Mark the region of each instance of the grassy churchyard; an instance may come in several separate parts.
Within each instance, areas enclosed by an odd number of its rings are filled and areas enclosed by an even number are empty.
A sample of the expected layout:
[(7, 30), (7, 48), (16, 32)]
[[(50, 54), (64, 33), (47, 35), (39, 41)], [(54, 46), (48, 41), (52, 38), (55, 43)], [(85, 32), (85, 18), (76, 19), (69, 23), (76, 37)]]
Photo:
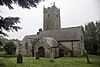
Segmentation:
[(33, 57), (24, 57), (23, 60), (24, 60), (23, 63), (17, 64), (16, 61), (16, 57), (10, 58), (5, 58), (1, 57), (0, 60), (0, 67), (100, 67), (100, 56), (90, 55), (89, 56), (89, 57), (91, 64), (87, 64), (86, 58), (84, 57), (63, 57), (55, 59), (54, 58), (54, 62), (50, 62), (50, 59), (48, 58), (41, 58), (38, 60), (37, 60)]

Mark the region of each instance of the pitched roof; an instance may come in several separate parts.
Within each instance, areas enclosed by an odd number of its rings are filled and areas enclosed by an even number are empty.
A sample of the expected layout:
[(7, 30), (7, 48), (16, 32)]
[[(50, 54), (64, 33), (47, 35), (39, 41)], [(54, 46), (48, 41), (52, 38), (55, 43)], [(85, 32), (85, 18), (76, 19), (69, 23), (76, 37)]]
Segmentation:
[(37, 35), (27, 35), (23, 38), (22, 42), (24, 42), (28, 39), (32, 41), (30, 42), (34, 42), (34, 43), (38, 41), (39, 38), (44, 37), (49, 37), (53, 38), (58, 41), (66, 41), (77, 40), (81, 40), (82, 34), (82, 27), (80, 26), (75, 27), (65, 28), (64, 28), (57, 30), (43, 31), (39, 33), (41, 34)]
[(49, 45), (49, 46), (53, 48), (54, 47), (58, 47), (58, 43), (54, 38), (48, 37), (44, 37), (42, 38), (44, 42), (45, 43)]
[(80, 40), (81, 38), (82, 30), (81, 26), (77, 26), (77, 27), (63, 28), (58, 30), (46, 31), (42, 31), (40, 34), (41, 37), (51, 37), (57, 40), (58, 41), (62, 41), (75, 40)]
[(38, 35), (26, 35), (21, 42), (26, 42), (27, 39), (33, 41), (39, 37)]

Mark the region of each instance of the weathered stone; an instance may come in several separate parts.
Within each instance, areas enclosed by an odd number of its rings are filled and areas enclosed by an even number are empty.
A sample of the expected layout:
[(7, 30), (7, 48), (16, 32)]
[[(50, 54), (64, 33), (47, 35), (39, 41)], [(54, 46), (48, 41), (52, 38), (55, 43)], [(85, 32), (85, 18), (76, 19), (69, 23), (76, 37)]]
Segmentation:
[[(32, 54), (33, 52), (35, 57), (36, 56), (36, 52), (41, 46), (43, 49), (43, 51), (41, 51), (40, 56), (49, 57), (50, 57), (50, 53), (53, 48), (54, 48), (54, 54), (52, 54), (56, 57), (61, 56), (81, 56), (83, 55), (84, 45), (84, 39), (83, 35), (82, 28), (81, 26), (73, 27), (65, 28), (61, 28), (60, 17), (60, 9), (58, 9), (54, 4), (52, 7), (44, 8), (44, 9), (43, 13), (44, 11), (43, 18), (44, 18), (43, 21), (43, 32), (42, 29), (39, 29), (39, 34), (37, 35), (31, 35), (25, 36), (23, 40), (22, 39), (21, 53), (24, 55), (32, 56)], [(25, 43), (29, 44), (27, 45), (29, 46), (25, 47)], [(51, 39), (47, 40), (49, 39), (47, 38), (53, 38)], [(59, 50), (61, 49), (62, 51)]]
[(50, 58), (50, 62), (54, 62), (55, 55), (54, 50), (55, 52), (55, 48), (53, 48), (51, 49)]
[(43, 29), (46, 30), (56, 30), (61, 28), (61, 27), (60, 23), (61, 25), (60, 20), (60, 9), (58, 9), (54, 4), (52, 7), (44, 8), (44, 12), (43, 10), (44, 14), (44, 18), (43, 16), (44, 22)]
[[(37, 50), (40, 50), (40, 56), (42, 57), (51, 57), (50, 54), (51, 56), (51, 51), (53, 48), (54, 52), (53, 50), (54, 53), (53, 56), (56, 57), (60, 56), (59, 55), (58, 53), (59, 53), (58, 45), (59, 45), (57, 41), (55, 39), (48, 37), (43, 37), (43, 39), (42, 37), (34, 47), (34, 52), (35, 54)], [(42, 47), (42, 53), (41, 51), (40, 47), (41, 49)], [(36, 57), (36, 54), (35, 55)], [(42, 54), (44, 55), (41, 55)]]

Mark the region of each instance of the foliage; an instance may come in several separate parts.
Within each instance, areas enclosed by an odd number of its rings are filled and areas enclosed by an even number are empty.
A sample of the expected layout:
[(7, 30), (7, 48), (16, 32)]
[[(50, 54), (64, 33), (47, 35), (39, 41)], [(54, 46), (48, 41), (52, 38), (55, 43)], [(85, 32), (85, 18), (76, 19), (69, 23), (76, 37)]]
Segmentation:
[[(85, 25), (85, 41), (86, 49), (87, 49), (89, 53), (94, 54), (95, 53), (97, 49), (97, 45), (96, 34), (96, 27), (94, 23), (92, 22), (90, 23), (87, 24), (89, 25)], [(89, 42), (86, 42), (87, 41)], [(90, 51), (89, 52), (89, 50), (90, 50)]]
[(3, 46), (2, 42), (0, 40), (0, 46)]
[(15, 54), (16, 52), (16, 47), (14, 43), (12, 42), (7, 42), (4, 47), (5, 50), (7, 54), (12, 55), (10, 54)]
[(50, 62), (50, 58), (40, 58), (40, 60), (35, 60), (35, 58), (33, 57), (24, 57), (23, 62), (22, 64), (17, 64), (16, 62), (16, 58), (0, 58), (0, 62), (1, 60), (0, 64), (3, 60), (4, 63), (3, 64), (7, 67), (100, 67), (100, 59), (99, 61), (100, 57), (100, 56), (91, 55), (93, 56), (90, 55), (89, 57), (91, 61), (91, 64), (87, 64), (86, 59), (85, 57), (64, 57), (55, 59), (54, 58), (55, 62)]
[(98, 48), (97, 53), (100, 57), (100, 49), (99, 50)]
[(12, 4), (16, 4), (23, 8), (26, 8), (30, 9), (30, 7), (37, 7), (37, 5), (40, 1), (44, 1), (42, 0), (0, 0), (0, 5), (2, 6), (6, 5), (9, 9), (13, 9), (13, 8)]
[(0, 57), (7, 58), (16, 57), (16, 55), (7, 55), (5, 51), (0, 51)]
[(0, 51), (0, 57), (1, 57), (6, 54), (5, 53), (4, 51)]
[(7, 36), (7, 34), (2, 31), (4, 30), (8, 32), (11, 31), (15, 31), (13, 30), (18, 31), (18, 29), (23, 29), (20, 27), (15, 25), (19, 23), (20, 23), (19, 18), (17, 17), (8, 17), (4, 18), (0, 16), (0, 32), (1, 36), (0, 34), (1, 37), (2, 35)]
[(100, 55), (100, 21), (96, 21), (97, 32), (97, 36), (98, 46), (97, 54)]
[(85, 24), (84, 35), (84, 42), (85, 40), (84, 44), (85, 42), (85, 47), (88, 53), (93, 54), (97, 54), (97, 50), (99, 49), (100, 41), (99, 42), (100, 38), (100, 23), (98, 22), (95, 23), (91, 21), (91, 22), (86, 25)]
[(0, 42), (0, 51), (3, 51), (3, 45), (1, 41)]
[(0, 38), (0, 43), (1, 41), (3, 46), (4, 46), (8, 40), (7, 38), (2, 38), (4, 37)]
[(4, 44), (8, 41), (7, 40), (6, 38), (0, 38), (0, 51), (3, 51)]
[[(3, 18), (1, 15), (0, 17), (0, 36), (1, 38), (3, 34), (4, 35), (7, 36), (6, 32), (5, 34), (3, 30), (6, 30), (7, 32), (10, 31), (14, 31), (12, 30), (18, 31), (19, 29), (23, 29), (21, 27), (14, 25), (20, 22), (18, 17), (9, 17)], [(14, 9), (12, 5), (12, 4), (16, 4), (23, 8), (31, 9), (29, 8), (32, 7), (37, 7), (37, 5), (40, 1), (44, 1), (42, 0), (0, 0), (0, 6), (4, 6), (5, 5), (10, 9)]]

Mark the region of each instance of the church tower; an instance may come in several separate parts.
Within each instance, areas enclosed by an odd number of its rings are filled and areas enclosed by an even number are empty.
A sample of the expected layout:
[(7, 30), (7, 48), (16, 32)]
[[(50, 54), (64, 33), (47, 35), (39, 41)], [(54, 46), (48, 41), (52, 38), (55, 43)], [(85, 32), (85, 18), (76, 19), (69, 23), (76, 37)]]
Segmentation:
[(43, 28), (45, 31), (48, 30), (56, 30), (61, 28), (60, 17), (60, 9), (58, 9), (55, 5), (55, 3), (53, 3), (53, 6), (46, 8), (44, 6), (43, 13)]

